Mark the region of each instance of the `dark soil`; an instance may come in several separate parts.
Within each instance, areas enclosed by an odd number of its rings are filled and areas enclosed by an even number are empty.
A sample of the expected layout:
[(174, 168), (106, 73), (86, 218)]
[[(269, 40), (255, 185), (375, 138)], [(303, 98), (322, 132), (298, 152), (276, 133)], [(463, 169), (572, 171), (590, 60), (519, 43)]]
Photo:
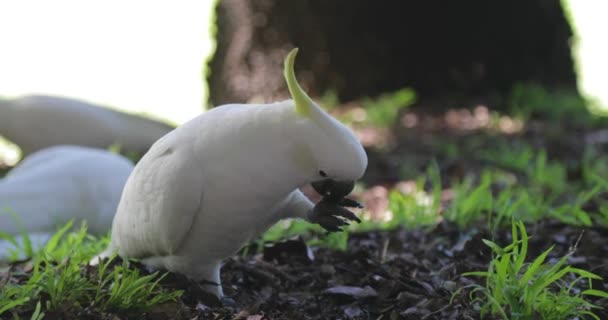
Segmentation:
[[(225, 294), (236, 302), (234, 306), (224, 306), (214, 297), (203, 292), (197, 284), (176, 275), (170, 275), (161, 282), (164, 287), (186, 290), (179, 301), (158, 306), (144, 312), (139, 311), (112, 313), (100, 313), (89, 310), (77, 316), (73, 314), (49, 314), (50, 319), (199, 319), (460, 319), (479, 319), (478, 305), (471, 302), (466, 289), (456, 294), (457, 290), (480, 280), (461, 276), (463, 272), (486, 269), (491, 257), (489, 249), (482, 244), (481, 239), (490, 237), (486, 233), (474, 230), (467, 233), (460, 232), (451, 225), (441, 224), (432, 231), (408, 231), (404, 229), (351, 234), (347, 251), (341, 252), (309, 247), (300, 239), (292, 239), (263, 248), (259, 254), (236, 257), (228, 260), (222, 269), (222, 280)], [(592, 271), (606, 279), (608, 278), (608, 233), (602, 230), (576, 228), (551, 221), (545, 221), (531, 228), (530, 251), (529, 256), (536, 256), (553, 244), (557, 245), (547, 260), (556, 261), (577, 244), (576, 253), (570, 257), (570, 265)], [(602, 319), (608, 319), (608, 301), (596, 300), (603, 309), (596, 313)], [(510, 232), (503, 232), (497, 241), (503, 245), (509, 242)], [(593, 283), (596, 289), (608, 290), (608, 282)]]
[[(481, 232), (462, 233), (450, 226), (443, 224), (431, 232), (400, 230), (354, 234), (350, 238), (347, 252), (338, 252), (312, 248), (310, 255), (304, 250), (292, 250), (296, 247), (306, 247), (299, 239), (276, 244), (274, 250), (266, 249), (264, 254), (231, 259), (224, 265), (222, 279), (226, 294), (237, 302), (235, 308), (213, 308), (201, 298), (195, 306), (192, 295), (185, 297), (184, 310), (188, 310), (189, 316), (196, 315), (206, 319), (259, 319), (259, 315), (266, 319), (479, 319), (478, 305), (471, 303), (466, 290), (454, 295), (457, 290), (480, 280), (461, 276), (466, 271), (485, 270), (491, 258), (490, 250), (479, 241), (490, 236)], [(548, 221), (538, 224), (531, 239), (529, 255), (536, 256), (553, 244), (558, 244), (548, 260), (558, 259), (579, 241), (577, 250), (570, 260), (571, 265), (593, 271), (606, 279), (608, 275), (608, 234), (599, 230), (583, 230)], [(608, 283), (595, 283), (595, 288), (608, 290)], [(608, 319), (608, 314), (605, 310), (598, 313), (601, 319)], [(505, 231), (502, 243), (509, 241), (510, 234)]]

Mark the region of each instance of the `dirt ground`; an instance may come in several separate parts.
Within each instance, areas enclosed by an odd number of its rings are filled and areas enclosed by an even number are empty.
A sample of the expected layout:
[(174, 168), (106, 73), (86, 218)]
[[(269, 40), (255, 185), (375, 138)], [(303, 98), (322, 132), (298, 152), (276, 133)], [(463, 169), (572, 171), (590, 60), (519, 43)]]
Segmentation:
[[(489, 235), (479, 230), (463, 234), (448, 224), (441, 224), (431, 232), (398, 230), (357, 233), (351, 235), (346, 252), (339, 252), (309, 247), (299, 238), (288, 240), (265, 247), (260, 254), (235, 257), (227, 261), (222, 270), (222, 278), (225, 294), (236, 302), (232, 307), (222, 306), (218, 300), (202, 292), (198, 285), (173, 274), (162, 281), (164, 287), (186, 289), (179, 301), (158, 306), (146, 311), (140, 310), (124, 313), (47, 314), (48, 319), (243, 319), (251, 320), (274, 319), (479, 319), (478, 305), (470, 302), (467, 291), (453, 295), (456, 290), (480, 280), (475, 278), (460, 276), (463, 272), (486, 269), (491, 257), (489, 249), (480, 242)], [(569, 260), (573, 266), (592, 271), (608, 279), (608, 234), (603, 230), (588, 229), (584, 231), (552, 221), (544, 221), (531, 230), (530, 254), (536, 256), (551, 244), (557, 244), (548, 261), (559, 259), (578, 241), (577, 251)], [(600, 319), (608, 319), (608, 305), (604, 300), (603, 311), (597, 312)], [(509, 242), (510, 233), (505, 231), (499, 241)], [(606, 283), (596, 283), (594, 287), (606, 289)]]
[[(236, 257), (228, 260), (221, 271), (225, 294), (236, 302), (234, 306), (224, 306), (216, 298), (201, 291), (199, 285), (176, 275), (171, 275), (162, 281), (163, 287), (184, 289), (185, 293), (178, 302), (164, 304), (145, 311), (137, 309), (127, 313), (116, 313), (48, 314), (51, 319), (243, 319), (251, 320), (276, 319), (479, 319), (479, 304), (470, 302), (467, 289), (454, 296), (455, 290), (480, 281), (475, 278), (461, 276), (463, 272), (486, 269), (491, 257), (489, 249), (481, 243), (481, 239), (490, 237), (485, 232), (473, 230), (465, 234), (446, 224), (441, 224), (432, 231), (407, 231), (403, 229), (352, 234), (346, 251), (341, 252), (309, 247), (299, 238), (279, 242), (262, 249), (262, 253)], [(608, 234), (602, 230), (589, 229), (583, 230), (551, 221), (543, 221), (531, 231), (530, 254), (536, 256), (552, 244), (557, 244), (547, 260), (556, 261), (577, 243), (577, 251), (569, 260), (573, 266), (592, 271), (606, 279), (608, 274)], [(597, 300), (602, 309), (597, 313), (600, 319), (608, 319), (608, 303)], [(498, 242), (510, 240), (510, 232), (504, 232)], [(606, 283), (597, 282), (593, 287), (606, 289)]]

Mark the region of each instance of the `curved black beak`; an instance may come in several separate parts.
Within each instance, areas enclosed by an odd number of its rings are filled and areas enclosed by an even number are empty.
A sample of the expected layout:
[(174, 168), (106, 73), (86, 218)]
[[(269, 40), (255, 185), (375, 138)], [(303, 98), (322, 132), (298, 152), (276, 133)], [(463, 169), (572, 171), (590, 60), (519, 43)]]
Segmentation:
[(353, 181), (338, 181), (331, 179), (326, 179), (310, 183), (314, 189), (323, 197), (327, 199), (340, 199), (345, 197), (354, 190), (355, 182)]

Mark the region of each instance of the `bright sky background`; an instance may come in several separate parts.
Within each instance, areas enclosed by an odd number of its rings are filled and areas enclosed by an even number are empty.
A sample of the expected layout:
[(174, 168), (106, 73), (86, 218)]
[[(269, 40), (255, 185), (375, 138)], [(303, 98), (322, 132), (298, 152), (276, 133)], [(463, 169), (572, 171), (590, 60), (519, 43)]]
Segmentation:
[[(16, 1), (0, 0), (0, 44), (0, 97), (34, 93), (43, 93), (71, 96), (124, 109), (153, 114), (179, 124), (198, 114), (202, 109), (206, 96), (202, 73), (205, 58), (210, 54), (212, 43), (209, 33), (210, 17), (214, 0), (143, 1), (137, 0), (106, 0), (102, 1), (62, 0), (22, 0)], [(608, 9), (608, 1), (568, 0), (579, 36), (579, 67), (581, 91), (601, 99), (608, 107), (608, 91), (606, 87), (608, 71), (608, 46), (604, 39), (608, 24), (604, 16)]]
[(24, 0), (14, 1), (0, 0), (0, 96), (10, 96), (33, 93), (55, 94), (74, 97), (111, 106), (117, 108), (152, 114), (178, 124), (190, 119), (201, 112), (206, 94), (202, 75), (203, 65), (213, 46), (209, 35), (210, 17), (213, 0), (173, 1), (158, 1), (110, 0), (98, 1), (64, 0), (42, 1)]
[(608, 2), (602, 1), (569, 0), (567, 2), (571, 10), (575, 26), (575, 31), (578, 35), (577, 46), (575, 53), (577, 57), (579, 89), (583, 93), (593, 98), (598, 99), (604, 110), (608, 110), (608, 43), (606, 34), (608, 31), (608, 21), (605, 16), (608, 11)]

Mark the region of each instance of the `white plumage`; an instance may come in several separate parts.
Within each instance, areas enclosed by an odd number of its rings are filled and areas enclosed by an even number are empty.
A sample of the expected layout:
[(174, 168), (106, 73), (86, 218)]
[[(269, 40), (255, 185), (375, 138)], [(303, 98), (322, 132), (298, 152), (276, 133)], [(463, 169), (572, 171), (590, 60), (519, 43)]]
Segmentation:
[(174, 128), (161, 122), (107, 108), (90, 103), (74, 99), (40, 95), (34, 95), (11, 99), (0, 99), (0, 134), (20, 147), (24, 155), (55, 145), (76, 145), (100, 148), (104, 149), (114, 144), (119, 144), (122, 150), (136, 152), (140, 154), (145, 153), (154, 142)]
[(139, 162), (127, 182), (113, 223), (111, 245), (101, 258), (117, 251), (120, 256), (140, 258), (146, 265), (185, 274), (195, 280), (211, 281), (219, 285), (207, 285), (206, 289), (221, 297), (220, 272), (221, 261), (233, 254), (246, 242), (255, 238), (280, 219), (290, 217), (310, 219), (313, 205), (298, 189), (302, 185), (328, 177), (340, 181), (351, 181), (362, 177), (367, 165), (367, 157), (354, 133), (322, 110), (301, 90), (293, 74), (295, 50), (287, 56), (285, 69), (290, 91), (294, 99), (272, 104), (248, 105), (237, 104), (220, 106), (195, 118), (161, 138)]
[[(127, 158), (103, 150), (76, 146), (55, 146), (34, 153), (27, 157), (0, 181), (0, 231), (16, 234), (22, 230), (32, 233), (46, 233), (55, 231), (57, 227), (73, 219), (78, 226), (81, 221), (86, 221), (90, 232), (98, 234), (107, 232), (110, 228), (125, 183), (134, 166)], [(17, 224), (10, 212), (17, 216), (22, 225)]]

